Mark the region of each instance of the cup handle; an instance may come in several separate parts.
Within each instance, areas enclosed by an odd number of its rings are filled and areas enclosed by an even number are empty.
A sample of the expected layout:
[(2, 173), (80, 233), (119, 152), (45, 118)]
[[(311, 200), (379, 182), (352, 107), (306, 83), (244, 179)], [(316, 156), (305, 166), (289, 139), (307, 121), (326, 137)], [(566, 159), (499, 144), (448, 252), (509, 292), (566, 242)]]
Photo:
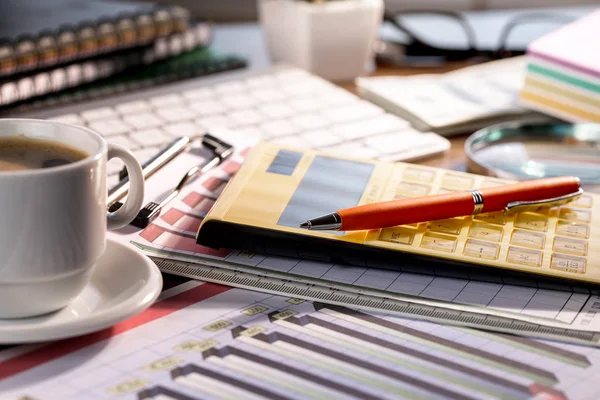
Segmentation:
[(113, 230), (121, 228), (129, 224), (137, 215), (143, 204), (144, 194), (144, 179), (142, 169), (139, 163), (131, 151), (122, 146), (109, 143), (108, 148), (107, 159), (120, 158), (124, 163), (127, 171), (129, 182), (129, 188), (126, 200), (122, 206), (116, 211), (107, 213), (107, 230)]

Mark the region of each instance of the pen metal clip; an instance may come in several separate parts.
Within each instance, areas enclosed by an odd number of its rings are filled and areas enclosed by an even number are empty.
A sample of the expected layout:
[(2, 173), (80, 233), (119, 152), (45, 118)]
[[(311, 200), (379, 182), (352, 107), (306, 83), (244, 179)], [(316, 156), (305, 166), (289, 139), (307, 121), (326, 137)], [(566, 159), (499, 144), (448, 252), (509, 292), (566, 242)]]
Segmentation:
[(549, 208), (566, 204), (573, 201), (577, 199), (582, 195), (584, 191), (580, 188), (577, 192), (572, 193), (562, 196), (543, 200), (535, 201), (517, 201), (509, 202), (505, 208), (505, 214), (512, 214), (524, 212), (529, 211), (536, 211), (542, 208)]

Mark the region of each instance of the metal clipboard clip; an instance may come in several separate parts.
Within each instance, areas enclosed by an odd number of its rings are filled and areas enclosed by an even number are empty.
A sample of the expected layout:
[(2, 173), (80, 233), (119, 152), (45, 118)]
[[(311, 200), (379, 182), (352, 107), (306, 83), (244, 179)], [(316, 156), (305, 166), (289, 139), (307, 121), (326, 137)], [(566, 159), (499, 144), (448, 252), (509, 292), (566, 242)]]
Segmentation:
[[(189, 180), (195, 175), (205, 173), (219, 165), (233, 154), (234, 150), (234, 146), (221, 140), (213, 135), (205, 134), (191, 139), (185, 143), (185, 148), (192, 143), (193, 139), (199, 139), (203, 147), (211, 151), (212, 158), (204, 162), (189, 169), (181, 179), (175, 188), (166, 196), (158, 202), (150, 202), (143, 207), (138, 213), (136, 218), (129, 224), (139, 228), (145, 228), (155, 219), (159, 216), (163, 208), (178, 195)], [(116, 211), (123, 203), (116, 202), (110, 206), (109, 211)], [(174, 154), (169, 160), (174, 159)], [(162, 166), (166, 165), (167, 161), (161, 165)], [(177, 153), (181, 154), (181, 150)]]

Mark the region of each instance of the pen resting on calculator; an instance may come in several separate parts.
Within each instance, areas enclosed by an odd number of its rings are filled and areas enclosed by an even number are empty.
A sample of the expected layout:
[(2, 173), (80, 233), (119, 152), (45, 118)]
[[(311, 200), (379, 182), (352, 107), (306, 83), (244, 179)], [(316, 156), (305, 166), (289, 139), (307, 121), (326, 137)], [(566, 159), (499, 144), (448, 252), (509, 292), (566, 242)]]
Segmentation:
[(576, 177), (554, 177), (492, 187), (410, 198), (373, 203), (344, 209), (306, 221), (299, 227), (311, 230), (340, 230), (344, 231), (376, 229), (400, 225), (485, 213), (503, 211), (507, 213), (516, 213), (544, 207), (552, 207), (567, 203), (580, 197), (583, 192), (580, 186), (580, 180)]

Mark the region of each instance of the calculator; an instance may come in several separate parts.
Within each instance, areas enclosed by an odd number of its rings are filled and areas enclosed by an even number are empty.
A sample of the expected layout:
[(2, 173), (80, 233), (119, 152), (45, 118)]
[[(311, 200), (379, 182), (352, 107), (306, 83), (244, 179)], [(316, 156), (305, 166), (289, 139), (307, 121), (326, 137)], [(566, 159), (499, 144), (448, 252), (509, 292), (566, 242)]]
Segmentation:
[(373, 267), (400, 268), (408, 264), (418, 268), (420, 262), (457, 269), (498, 272), (596, 284), (600, 282), (600, 195), (585, 193), (573, 202), (551, 208), (540, 208), (515, 214), (487, 213), (365, 231), (315, 231), (300, 229), (299, 225), (308, 219), (341, 209), (374, 202), (495, 186), (514, 182), (479, 175), (400, 162), (373, 161), (266, 143), (261, 143), (252, 150), (242, 167), (227, 185), (201, 224), (196, 237), (197, 243), (205, 246), (233, 248), (279, 256), (312, 258)]

